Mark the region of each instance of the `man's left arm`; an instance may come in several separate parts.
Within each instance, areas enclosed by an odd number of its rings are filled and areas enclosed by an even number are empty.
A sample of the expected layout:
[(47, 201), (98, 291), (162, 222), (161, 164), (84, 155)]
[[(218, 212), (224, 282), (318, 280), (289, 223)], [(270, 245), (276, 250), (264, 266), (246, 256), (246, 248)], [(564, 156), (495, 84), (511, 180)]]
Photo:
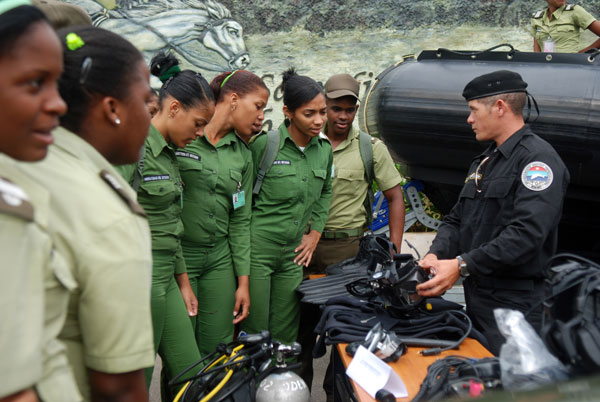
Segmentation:
[(580, 50), (579, 49), (579, 53), (583, 53), (591, 49), (598, 48), (600, 47), (600, 23), (589, 13), (585, 9), (580, 6), (576, 5), (573, 11), (574, 15), (574, 23), (582, 29), (588, 29), (599, 37), (599, 38), (590, 45)]
[(389, 223), (390, 239), (398, 248), (400, 250), (402, 242), (405, 220), (405, 212), (404, 197), (401, 184), (399, 184), (389, 189), (382, 192), (388, 202), (389, 212)]
[(405, 214), (405, 210), (403, 194), (401, 183), (402, 179), (387, 148), (383, 142), (376, 140), (373, 144), (373, 163), (375, 180), (378, 186), (382, 191), (388, 203), (389, 211), (389, 219), (390, 239), (399, 249), (401, 248), (404, 229)]

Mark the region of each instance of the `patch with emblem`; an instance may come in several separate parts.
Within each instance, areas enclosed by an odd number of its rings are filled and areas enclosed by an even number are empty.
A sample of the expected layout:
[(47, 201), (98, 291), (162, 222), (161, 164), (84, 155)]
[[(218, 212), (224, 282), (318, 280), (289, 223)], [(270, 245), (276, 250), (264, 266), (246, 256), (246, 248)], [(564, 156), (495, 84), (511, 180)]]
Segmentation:
[(287, 160), (275, 160), (273, 163), (273, 165), (291, 165), (291, 161)]
[(535, 191), (542, 191), (549, 187), (553, 181), (553, 173), (550, 167), (546, 164), (540, 161), (536, 161), (528, 164), (523, 170), (521, 176), (521, 180), (524, 186), (529, 189)]
[(200, 156), (193, 153), (182, 151), (176, 151), (175, 154), (179, 157), (183, 157), (192, 159), (197, 160), (201, 160), (201, 157)]

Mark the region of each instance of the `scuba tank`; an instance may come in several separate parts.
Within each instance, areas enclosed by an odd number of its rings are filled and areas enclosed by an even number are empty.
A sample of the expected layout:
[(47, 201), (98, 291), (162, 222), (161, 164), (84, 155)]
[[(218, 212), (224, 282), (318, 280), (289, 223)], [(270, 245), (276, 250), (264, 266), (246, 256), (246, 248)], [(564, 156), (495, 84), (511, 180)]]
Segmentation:
[(279, 345), (276, 352), (277, 363), (271, 374), (270, 374), (260, 382), (256, 395), (256, 402), (310, 402), (310, 392), (306, 384), (301, 377), (289, 369), (285, 360), (287, 356), (299, 355), (301, 351), (301, 347), (299, 343), (295, 342), (290, 346), (286, 345)]

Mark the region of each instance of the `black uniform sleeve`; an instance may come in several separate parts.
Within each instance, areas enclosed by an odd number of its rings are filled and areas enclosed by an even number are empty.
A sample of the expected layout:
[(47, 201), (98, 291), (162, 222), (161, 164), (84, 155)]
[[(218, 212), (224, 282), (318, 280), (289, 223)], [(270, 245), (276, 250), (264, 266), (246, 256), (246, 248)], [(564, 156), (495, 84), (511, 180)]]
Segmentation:
[[(492, 275), (524, 262), (534, 254), (539, 253), (542, 246), (551, 231), (556, 228), (560, 220), (563, 202), (569, 180), (569, 175), (562, 161), (556, 153), (532, 153), (527, 156), (519, 166), (519, 174), (512, 183), (514, 189), (513, 196), (513, 209), (506, 211), (499, 218), (504, 227), (496, 237), (467, 252), (463, 255), (470, 269), (481, 275)], [(539, 191), (532, 190), (525, 185), (522, 178), (522, 172), (531, 162), (541, 162), (549, 166), (552, 171), (552, 183), (546, 188)]]

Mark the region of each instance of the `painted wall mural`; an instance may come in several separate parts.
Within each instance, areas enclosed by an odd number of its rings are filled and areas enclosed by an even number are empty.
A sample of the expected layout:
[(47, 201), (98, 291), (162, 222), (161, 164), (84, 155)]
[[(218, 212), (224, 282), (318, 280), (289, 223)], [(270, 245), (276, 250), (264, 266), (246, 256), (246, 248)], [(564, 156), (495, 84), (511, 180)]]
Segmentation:
[[(169, 49), (177, 54), (183, 66), (202, 72), (209, 81), (220, 72), (240, 68), (251, 70), (263, 78), (270, 90), (269, 105), (266, 112), (265, 129), (278, 126), (283, 119), (280, 84), (281, 73), (291, 65), (320, 82), (325, 82), (330, 75), (343, 72), (353, 74), (361, 83), (361, 95), (366, 92), (377, 74), (409, 54), (417, 55), (424, 49), (448, 48), (466, 50), (482, 50), (503, 43), (509, 43), (520, 51), (531, 51), (533, 40), (529, 32), (529, 19), (532, 13), (547, 6), (546, 0), (338, 0), (332, 1), (300, 0), (62, 0), (83, 6), (96, 25), (125, 36), (141, 50), (148, 61), (157, 51)], [(577, 2), (594, 15), (600, 18), (600, 3), (596, 0), (582, 0)], [(588, 35), (583, 39), (592, 43), (592, 37)], [(155, 80), (153, 86), (161, 85)]]

